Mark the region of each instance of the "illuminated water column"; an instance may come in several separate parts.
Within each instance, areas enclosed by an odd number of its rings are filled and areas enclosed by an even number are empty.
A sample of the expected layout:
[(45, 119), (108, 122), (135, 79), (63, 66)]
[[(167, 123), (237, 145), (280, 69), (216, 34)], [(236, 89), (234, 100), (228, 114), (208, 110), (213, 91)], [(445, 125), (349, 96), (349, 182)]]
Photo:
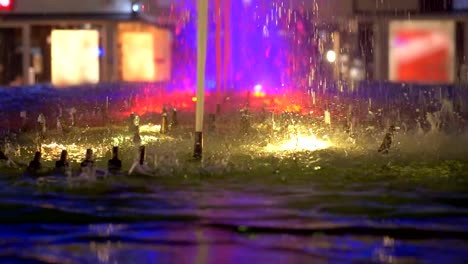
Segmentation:
[(224, 19), (224, 54), (223, 75), (224, 79), (223, 88), (223, 92), (227, 94), (228, 88), (228, 82), (231, 78), (230, 71), (229, 73), (229, 68), (231, 65), (231, 51), (232, 53), (231, 46), (231, 10), (232, 6), (231, 4), (231, 0), (224, 0), (224, 11), (223, 15)]
[(215, 40), (216, 50), (216, 85), (217, 91), (216, 89), (217, 95), (217, 107), (219, 107), (220, 101), (219, 103), (221, 91), (221, 58), (222, 54), (221, 45), (221, 26), (222, 28), (221, 19), (221, 5), (220, 0), (215, 0), (215, 19), (216, 29), (215, 34), (216, 42)]
[(194, 152), (194, 158), (201, 159), (203, 150), (203, 121), (204, 113), (205, 77), (206, 61), (207, 39), (207, 32), (208, 28), (207, 24), (208, 8), (208, 0), (198, 0), (197, 3), (198, 11), (197, 34), (198, 45), (197, 48), (197, 94), (196, 117), (195, 143)]

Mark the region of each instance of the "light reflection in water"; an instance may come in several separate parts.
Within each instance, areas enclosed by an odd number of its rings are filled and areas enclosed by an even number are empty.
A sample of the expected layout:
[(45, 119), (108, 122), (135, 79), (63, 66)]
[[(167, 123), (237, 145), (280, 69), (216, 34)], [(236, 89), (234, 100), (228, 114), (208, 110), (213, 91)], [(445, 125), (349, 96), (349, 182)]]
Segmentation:
[[(53, 161), (58, 159), (62, 150), (67, 150), (68, 154), (68, 159), (75, 162), (82, 161), (86, 152), (87, 148), (93, 148), (94, 156), (98, 158), (105, 157), (109, 153), (112, 146), (121, 146), (124, 144), (133, 144), (133, 137), (122, 133), (111, 138), (112, 145), (102, 142), (99, 144), (94, 143), (92, 146), (90, 144), (70, 143), (62, 142), (64, 143), (59, 143), (54, 141), (46, 143), (41, 144), (42, 159), (46, 161)], [(142, 134), (144, 135), (140, 135), (142, 145), (152, 144), (161, 141), (160, 137), (156, 135)], [(159, 126), (145, 126), (148, 128), (144, 128), (145, 134)], [(173, 139), (169, 137), (164, 137), (163, 141), (168, 142)]]
[[(55, 142), (44, 144), (41, 145), (42, 159), (46, 161), (52, 161), (58, 159), (62, 150), (67, 150), (68, 154), (68, 159), (71, 161), (79, 161), (83, 160), (86, 150), (91, 147), (89, 145), (79, 144), (71, 143), (73, 144), (63, 144)], [(104, 157), (108, 150), (108, 147), (96, 146), (92, 147), (95, 156)]]

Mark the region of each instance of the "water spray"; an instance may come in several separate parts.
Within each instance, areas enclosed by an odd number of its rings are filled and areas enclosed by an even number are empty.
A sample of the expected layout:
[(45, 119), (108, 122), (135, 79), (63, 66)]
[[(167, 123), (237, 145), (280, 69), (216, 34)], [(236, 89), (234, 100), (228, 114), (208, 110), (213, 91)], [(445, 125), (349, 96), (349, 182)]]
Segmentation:
[(27, 111), (24, 110), (20, 112), (21, 124), (21, 132), (25, 132), (26, 131), (27, 119)]
[(211, 132), (215, 132), (216, 130), (216, 115), (214, 114), (209, 114), (208, 119), (208, 131)]
[(37, 120), (38, 125), (38, 129), (40, 137), (43, 138), (45, 137), (45, 134), (47, 130), (46, 125), (46, 119), (44, 114), (42, 113), (40, 113)]

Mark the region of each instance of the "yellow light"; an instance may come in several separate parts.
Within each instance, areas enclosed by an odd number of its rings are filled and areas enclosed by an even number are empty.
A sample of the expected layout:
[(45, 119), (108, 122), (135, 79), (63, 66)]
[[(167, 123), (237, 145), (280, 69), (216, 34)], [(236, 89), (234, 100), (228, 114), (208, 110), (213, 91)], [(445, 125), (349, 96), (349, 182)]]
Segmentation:
[(154, 43), (153, 35), (150, 33), (130, 33), (122, 33), (122, 53), (123, 81), (156, 81), (156, 75), (154, 59)]
[(151, 133), (159, 133), (161, 128), (161, 125), (154, 125), (148, 124), (150, 125), (144, 125), (140, 126), (140, 133), (146, 133), (144, 132)]
[(162, 82), (171, 80), (172, 60), (172, 43), (173, 39), (171, 31), (166, 29), (156, 27), (142, 23), (131, 22), (129, 23), (124, 22), (118, 24), (119, 32), (119, 43), (121, 43), (121, 55), (122, 79), (125, 81), (139, 81)]
[(259, 91), (255, 91), (254, 93), (254, 97), (261, 98), (263, 98), (267, 95), (263, 92)]
[(147, 144), (154, 143), (160, 141), (160, 138), (155, 136), (146, 135), (142, 135), (144, 136), (141, 136), (141, 144), (145, 145)]
[(86, 83), (95, 83), (99, 82), (99, 34), (97, 30), (53, 30), (51, 34), (52, 79), (52, 83), (57, 86), (76, 85)]
[(278, 144), (271, 144), (266, 147), (266, 150), (270, 152), (275, 152), (282, 151), (286, 152), (295, 151), (314, 151), (326, 149), (331, 147), (334, 145), (328, 140), (324, 140), (318, 139), (312, 132), (308, 135), (298, 134), (291, 134), (288, 139)]
[(194, 102), (197, 102), (197, 97), (192, 97), (192, 101)]
[(71, 161), (80, 161), (84, 160), (86, 149), (92, 148), (94, 153), (95, 157), (104, 157), (108, 150), (109, 149), (98, 146), (91, 147), (89, 146), (72, 144), (68, 145), (61, 144), (54, 142), (47, 144), (42, 144), (41, 149), (42, 159), (48, 161), (58, 160), (60, 156), (62, 150), (67, 150), (68, 154), (68, 159)]
[(327, 52), (326, 57), (328, 61), (328, 62), (333, 63), (336, 61), (336, 55), (335, 51), (331, 50)]

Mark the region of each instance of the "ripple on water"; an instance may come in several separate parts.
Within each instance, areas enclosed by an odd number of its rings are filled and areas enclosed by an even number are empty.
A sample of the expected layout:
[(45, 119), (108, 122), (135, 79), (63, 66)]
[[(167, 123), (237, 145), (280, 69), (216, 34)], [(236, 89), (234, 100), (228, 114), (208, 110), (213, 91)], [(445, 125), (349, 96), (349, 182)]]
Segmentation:
[[(149, 263), (153, 262), (212, 263), (257, 263), (288, 262), (297, 263), (362, 262), (371, 261), (384, 263), (412, 261), (444, 263), (460, 263), (468, 259), (466, 238), (468, 234), (467, 181), (468, 162), (462, 158), (455, 159), (430, 156), (418, 157), (408, 148), (386, 156), (379, 156), (361, 149), (347, 152), (337, 149), (314, 152), (254, 154), (214, 152), (212, 160), (206, 162), (204, 170), (200, 170), (199, 165), (187, 162), (173, 163), (177, 167), (169, 177), (116, 177), (106, 180), (70, 186), (36, 186), (34, 182), (23, 182), (16, 174), (0, 178), (0, 262), (27, 260), (50, 263)], [(223, 164), (220, 168), (212, 166), (218, 161)]]

